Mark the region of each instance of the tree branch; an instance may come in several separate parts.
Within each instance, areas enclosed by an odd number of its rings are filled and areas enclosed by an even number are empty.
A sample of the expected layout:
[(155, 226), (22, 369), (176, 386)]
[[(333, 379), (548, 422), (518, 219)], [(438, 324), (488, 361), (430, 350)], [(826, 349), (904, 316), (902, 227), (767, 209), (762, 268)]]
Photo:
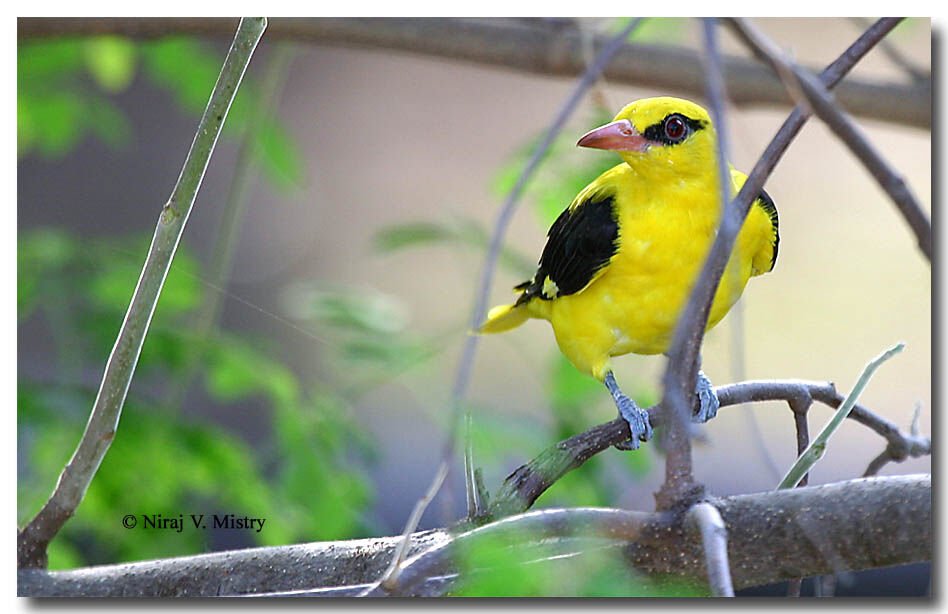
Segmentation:
[(708, 581), (713, 597), (734, 597), (734, 591), (731, 578), (728, 560), (727, 537), (727, 530), (719, 512), (714, 506), (706, 502), (701, 502), (689, 509), (686, 522), (695, 526), (700, 534), (704, 552), (704, 559), (706, 564)]
[(869, 362), (861, 373), (849, 394), (840, 405), (832, 418), (825, 424), (816, 437), (798, 457), (777, 486), (778, 489), (795, 487), (808, 473), (809, 469), (822, 458), (830, 438), (846, 419), (875, 371), (886, 361), (904, 348), (904, 343), (898, 343)]
[(813, 110), (849, 148), (891, 198), (915, 235), (920, 249), (930, 262), (932, 247), (932, 232), (930, 220), (902, 178), (872, 145), (859, 128), (835, 103), (831, 94), (812, 74), (789, 60), (772, 41), (765, 36), (746, 19), (732, 19), (735, 29), (746, 44), (768, 60), (776, 71), (782, 71), (792, 75), (799, 87), (805, 97), (805, 101)]
[[(888, 40), (884, 40), (880, 42), (879, 48), (895, 66), (899, 68), (912, 80), (916, 82), (922, 82), (930, 79), (931, 75), (930, 71), (918, 66), (901, 52), (893, 43)], [(859, 29), (864, 29), (870, 24), (870, 20), (864, 17), (850, 17), (849, 20)]]
[[(546, 20), (525, 19), (309, 18), (274, 18), (268, 29), (269, 40), (288, 39), (311, 43), (395, 50), (470, 62), (543, 75), (574, 77), (584, 70), (582, 35), (572, 25)], [(689, 48), (637, 43), (620, 52), (603, 75), (613, 83), (642, 86), (686, 96), (704, 95), (700, 52)], [(146, 18), (19, 18), (18, 41), (24, 41), (40, 37), (73, 35), (120, 34), (137, 37), (155, 37), (177, 34), (228, 36), (236, 25), (234, 19)], [(929, 129), (931, 124), (931, 79), (916, 83), (881, 83), (853, 78), (840, 86), (836, 97), (849, 112), (857, 116)], [(727, 90), (734, 105), (788, 106), (793, 103), (769, 69), (748, 58), (729, 56), (724, 58)], [(609, 36), (595, 36), (594, 47), (600, 48)]]
[(180, 175), (171, 195), (162, 209), (148, 254), (124, 320), (109, 358), (88, 423), (76, 450), (64, 469), (52, 494), (38, 514), (18, 533), (17, 556), (18, 567), (45, 567), (47, 563), (46, 549), (49, 543), (76, 510), (107, 451), (115, 434), (125, 399), (164, 281), (231, 103), (267, 22), (265, 18), (242, 19), (194, 138)]
[[(808, 412), (814, 401), (809, 393), (805, 391), (795, 397), (788, 400), (788, 404), (794, 415), (797, 444), (797, 456), (802, 455), (809, 445)], [(801, 592), (803, 578), (795, 578), (788, 581), (787, 597), (799, 597)], [(804, 487), (808, 485), (809, 474), (805, 473), (798, 483), (796, 487)]]
[[(845, 571), (932, 560), (931, 481), (929, 474), (861, 479), (819, 486), (734, 496), (713, 501), (728, 531), (731, 573), (735, 589), (835, 571), (820, 550), (797, 537), (801, 531), (821, 536), (838, 554)], [(18, 596), (211, 596), (287, 592), (333, 596), (355, 593), (358, 586), (376, 579), (390, 560), (399, 537), (381, 538), (260, 548), (56, 572), (22, 568), (18, 573)], [(702, 544), (696, 535), (683, 529), (684, 515), (601, 509), (538, 511), (478, 529), (481, 533), (503, 531), (513, 539), (523, 539), (522, 527), (542, 528), (540, 536), (601, 537), (610, 523), (621, 528), (612, 541), (636, 540), (624, 548), (629, 565), (647, 573), (699, 578), (705, 573)], [(415, 535), (404, 575), (411, 569), (436, 574), (450, 568), (448, 532), (437, 530)], [(450, 588), (450, 578), (434, 578), (418, 587), (439, 587), (439, 593), (426, 588), (424, 594), (441, 594)]]
[[(547, 448), (528, 463), (521, 466), (508, 476), (493, 498), (490, 508), (491, 517), (497, 518), (522, 512), (530, 508), (539, 496), (555, 483), (558, 479), (596, 454), (631, 437), (628, 425), (622, 418), (601, 424)], [(796, 380), (775, 380), (771, 381), (749, 381), (715, 387), (722, 408), (749, 402), (770, 401), (791, 402), (805, 395), (830, 407), (837, 408), (844, 401), (831, 383)], [(903, 457), (917, 457), (931, 454), (931, 439), (904, 433), (895, 425), (857, 404), (849, 414), (849, 418), (871, 429), (887, 440), (888, 444)], [(662, 426), (664, 418), (658, 404), (647, 409), (653, 426)]]
[(365, 592), (363, 596), (412, 596), (417, 586), (429, 578), (455, 571), (454, 560), (459, 550), (486, 538), (501, 539), (512, 546), (520, 548), (539, 541), (569, 536), (600, 537), (626, 542), (638, 539), (645, 520), (649, 515), (645, 513), (614, 509), (592, 508), (569, 508), (536, 511), (508, 518), (465, 532), (439, 546), (426, 550), (405, 563), (396, 583), (390, 586), (384, 586), (380, 583)]

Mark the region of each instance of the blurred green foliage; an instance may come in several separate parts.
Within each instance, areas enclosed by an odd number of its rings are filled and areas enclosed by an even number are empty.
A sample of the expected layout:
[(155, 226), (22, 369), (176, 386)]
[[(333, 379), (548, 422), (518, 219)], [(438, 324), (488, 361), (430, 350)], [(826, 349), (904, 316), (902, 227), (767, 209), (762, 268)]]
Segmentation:
[(96, 42), (86, 39), (52, 39), (47, 41), (26, 43), (18, 46), (17, 61), (17, 148), (20, 155), (34, 151), (43, 156), (56, 157), (68, 153), (88, 134), (93, 134), (108, 145), (116, 147), (129, 144), (130, 125), (124, 115), (105, 93), (114, 93), (116, 87), (125, 79), (129, 60), (127, 47), (109, 43), (110, 39), (102, 39)]
[[(203, 111), (220, 70), (224, 54), (203, 43), (189, 37), (166, 37), (151, 41), (135, 42), (116, 35), (82, 38), (57, 38), (20, 43), (17, 49), (17, 137), (18, 155), (35, 154), (53, 158), (67, 155), (87, 136), (92, 135), (111, 147), (128, 147), (134, 139), (133, 129), (116, 98), (128, 90), (140, 74), (151, 86), (166, 90), (180, 109), (197, 119)], [(304, 178), (301, 152), (289, 129), (278, 118), (254, 116), (261, 97), (252, 67), (232, 104), (223, 134), (231, 139), (247, 133), (257, 140), (254, 151), (266, 177), (274, 187), (285, 190), (301, 187)], [(247, 131), (252, 120), (255, 129)]]
[[(263, 424), (262, 443), (252, 447), (244, 436), (167, 405), (171, 392), (191, 379), (182, 371), (199, 341), (192, 331), (191, 318), (207, 296), (195, 258), (182, 245), (170, 271), (146, 341), (116, 437), (74, 518), (50, 545), (50, 569), (205, 552), (208, 547), (205, 531), (172, 532), (123, 529), (120, 519), (126, 514), (231, 513), (269, 519), (263, 532), (246, 534), (260, 546), (359, 536), (369, 532), (362, 518), (372, 498), (364, 467), (372, 460), (371, 443), (353, 421), (346, 400), (325, 387), (304, 390), (296, 376), (273, 356), (279, 354), (264, 341), (223, 332), (208, 336), (199, 381), (209, 399), (244, 413), (246, 422)], [(34, 318), (43, 320), (59, 351), (47, 366), (55, 374), (43, 380), (21, 374), (18, 389), (18, 522), (20, 526), (39, 510), (75, 447), (95, 397), (94, 381), (110, 350), (137, 279), (140, 262), (147, 250), (148, 237), (83, 242), (55, 228), (21, 232), (18, 241), (18, 319), (22, 323)]]
[[(482, 536), (459, 548), (458, 560), (460, 573), (459, 584), (450, 590), (453, 596), (495, 597), (709, 597), (706, 588), (679, 579), (646, 577), (631, 570), (622, 556), (621, 550), (607, 545), (604, 539), (598, 548), (592, 540), (586, 540), (572, 548), (563, 540), (549, 541), (537, 536), (537, 543), (511, 545), (509, 536)], [(518, 541), (527, 539), (522, 535), (518, 535)]]
[[(688, 37), (695, 23), (694, 18), (680, 17), (650, 17), (643, 20), (629, 36), (630, 41), (642, 43), (654, 43), (668, 45), (679, 45), (689, 43)], [(633, 18), (619, 18), (610, 21), (610, 31), (618, 33)]]
[[(490, 240), (489, 231), (478, 221), (467, 216), (441, 221), (410, 221), (382, 228), (373, 238), (374, 247), (379, 253), (386, 254), (407, 249), (438, 245), (458, 245), (465, 246), (480, 252), (486, 251)], [(535, 261), (510, 246), (502, 246), (498, 261), (500, 266), (520, 276), (528, 277), (535, 272)]]

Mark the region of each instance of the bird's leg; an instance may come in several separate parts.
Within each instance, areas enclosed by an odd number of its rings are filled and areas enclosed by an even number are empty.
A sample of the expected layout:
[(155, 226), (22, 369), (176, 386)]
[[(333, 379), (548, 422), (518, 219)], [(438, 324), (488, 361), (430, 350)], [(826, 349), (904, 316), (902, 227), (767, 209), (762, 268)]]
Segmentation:
[(698, 423), (703, 423), (715, 417), (720, 404), (718, 397), (711, 382), (703, 371), (699, 370), (697, 375), (696, 392), (700, 404), (698, 412), (694, 414), (692, 421)]
[(615, 379), (611, 371), (606, 374), (604, 381), (612, 396), (620, 416), (629, 424), (631, 435), (630, 440), (614, 445), (619, 450), (634, 450), (639, 448), (639, 441), (647, 441), (652, 438), (652, 429), (647, 411), (639, 408), (635, 402), (621, 391)]

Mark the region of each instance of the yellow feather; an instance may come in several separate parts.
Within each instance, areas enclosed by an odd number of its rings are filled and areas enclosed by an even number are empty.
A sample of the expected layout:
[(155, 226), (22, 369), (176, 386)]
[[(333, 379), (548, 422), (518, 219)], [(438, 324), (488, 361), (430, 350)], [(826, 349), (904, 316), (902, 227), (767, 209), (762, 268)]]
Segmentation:
[[(714, 151), (716, 139), (709, 115), (699, 105), (680, 99), (664, 97), (637, 101), (622, 109), (615, 120), (628, 120), (639, 134), (675, 112), (704, 124), (680, 144), (652, 144), (644, 151), (617, 151), (624, 161), (601, 175), (579, 194), (570, 207), (575, 209), (588, 195), (603, 192), (615, 193), (615, 209), (619, 231), (616, 254), (580, 291), (546, 300), (536, 297), (517, 306), (507, 305), (493, 308), (480, 332), (502, 332), (516, 327), (531, 317), (549, 320), (562, 353), (580, 370), (602, 380), (611, 369), (610, 358), (627, 353), (654, 354), (666, 351), (678, 318), (712, 242), (720, 220), (722, 208)], [(742, 228), (711, 307), (708, 330), (720, 321), (741, 295), (749, 278), (771, 270), (776, 240), (776, 221), (760, 206), (753, 206)], [(736, 193), (747, 176), (731, 168), (732, 192)], [(556, 286), (555, 280), (538, 280), (549, 290)]]

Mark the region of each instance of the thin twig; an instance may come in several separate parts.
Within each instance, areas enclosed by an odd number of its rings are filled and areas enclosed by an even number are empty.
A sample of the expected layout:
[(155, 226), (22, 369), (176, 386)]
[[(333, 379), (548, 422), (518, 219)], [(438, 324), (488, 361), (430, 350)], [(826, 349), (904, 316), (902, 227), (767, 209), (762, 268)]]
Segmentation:
[[(802, 390), (799, 394), (788, 400), (788, 404), (793, 413), (796, 432), (797, 446), (797, 456), (802, 455), (809, 445), (808, 413), (813, 401), (812, 395)], [(799, 597), (803, 578), (798, 578), (790, 581), (788, 588), (788, 596), (794, 596)], [(807, 472), (796, 486), (801, 488), (807, 486), (809, 474)]]
[(746, 19), (736, 18), (733, 22), (745, 43), (767, 57), (775, 70), (788, 71), (794, 75), (807, 102), (812, 109), (849, 148), (891, 198), (915, 235), (920, 249), (930, 262), (932, 247), (932, 232), (930, 219), (903, 179), (888, 163), (870, 142), (851, 118), (839, 108), (828, 91), (816, 77), (791, 61), (777, 46)]
[[(879, 47), (882, 52), (886, 55), (891, 62), (906, 73), (913, 82), (923, 82), (931, 78), (930, 72), (925, 70), (918, 66), (901, 52), (893, 43), (886, 39), (881, 41)], [(850, 17), (849, 20), (862, 30), (870, 24), (869, 19), (862, 17)]]
[(108, 360), (91, 415), (77, 449), (63, 471), (51, 496), (39, 513), (18, 534), (18, 567), (46, 567), (46, 546), (76, 510), (107, 451), (116, 432), (121, 412), (163, 284), (232, 101), (255, 49), (267, 25), (267, 18), (242, 18), (205, 111), (201, 119), (180, 175), (169, 199), (163, 206), (146, 260), (116, 341)]
[[(729, 329), (731, 336), (730, 358), (731, 360), (730, 379), (734, 381), (740, 381), (746, 378), (745, 309), (743, 300), (739, 299), (728, 313)], [(782, 476), (767, 444), (754, 407), (749, 405), (743, 408), (743, 414), (749, 433), (749, 440), (753, 442), (760, 458), (775, 483)]]
[[(233, 173), (225, 207), (218, 229), (207, 277), (216, 288), (226, 288), (232, 272), (234, 254), (248, 200), (248, 194), (252, 181), (256, 176), (256, 165), (260, 155), (260, 141), (263, 128), (276, 115), (275, 110), (284, 87), (294, 53), (294, 43), (281, 43), (276, 45), (260, 86), (261, 98), (251, 109)], [(180, 408), (198, 374), (205, 355), (208, 341), (215, 330), (222, 304), (223, 290), (208, 293), (193, 321), (192, 328), (194, 341), (182, 367), (180, 380), (168, 390), (168, 405), (173, 408)]]
[[(885, 449), (876, 457), (871, 461), (864, 472), (863, 477), (868, 477), (876, 475), (884, 466), (890, 462), (901, 462), (908, 458), (910, 454), (906, 446), (900, 446), (894, 442), (889, 442)], [(919, 435), (918, 422), (920, 415), (921, 407), (921, 403), (916, 403), (913, 412), (913, 416), (910, 427), (909, 432), (911, 436), (917, 438)]]
[[(797, 456), (802, 455), (810, 444), (808, 426), (808, 413), (813, 401), (812, 397), (806, 393), (802, 393), (787, 401), (793, 413), (797, 438)], [(798, 481), (798, 486), (804, 486), (808, 484), (808, 472)]]
[(716, 507), (706, 502), (702, 502), (691, 507), (687, 514), (687, 521), (695, 524), (700, 534), (704, 550), (708, 581), (713, 597), (734, 597), (734, 592), (728, 560), (727, 543), (727, 530), (723, 520)]
[(443, 461), (439, 466), (434, 480), (425, 495), (415, 505), (407, 523), (400, 542), (395, 551), (392, 561), (380, 581), (380, 585), (387, 590), (393, 590), (397, 584), (400, 568), (411, 541), (411, 535), (417, 527), (425, 510), (432, 500), (443, 483), (448, 473), (448, 463)]
[(830, 438), (848, 416), (855, 405), (856, 401), (868, 383), (874, 373), (883, 363), (896, 354), (902, 351), (904, 344), (899, 343), (884, 352), (869, 362), (860, 375), (852, 389), (829, 422), (824, 427), (816, 437), (799, 456), (778, 485), (776, 489), (792, 488), (797, 485), (802, 478), (809, 470), (823, 455)]
[[(614, 54), (624, 43), (630, 32), (642, 21), (638, 17), (606, 44), (599, 53), (594, 64), (588, 67), (552, 123), (544, 139), (537, 148), (509, 194), (497, 218), (485, 260), (471, 318), (471, 330), (477, 328), (483, 320), (486, 310), (489, 288), (501, 249), (503, 238), (522, 190), (555, 138), (559, 133), (587, 90), (593, 83)], [(433, 498), (443, 482), (442, 467), (446, 473), (454, 453), (454, 448), (464, 395), (469, 384), (478, 337), (470, 334), (465, 341), (451, 394), (451, 419), (439, 469), (428, 490)], [(481, 517), (486, 511), (478, 496), (470, 428), (471, 420), (469, 408), (464, 410), (465, 432), (464, 469), (469, 518)], [(420, 510), (414, 523), (410, 517), (403, 533), (407, 542), (414, 531), (427, 503), (423, 498), (415, 508)], [(397, 577), (398, 560), (385, 576)]]

